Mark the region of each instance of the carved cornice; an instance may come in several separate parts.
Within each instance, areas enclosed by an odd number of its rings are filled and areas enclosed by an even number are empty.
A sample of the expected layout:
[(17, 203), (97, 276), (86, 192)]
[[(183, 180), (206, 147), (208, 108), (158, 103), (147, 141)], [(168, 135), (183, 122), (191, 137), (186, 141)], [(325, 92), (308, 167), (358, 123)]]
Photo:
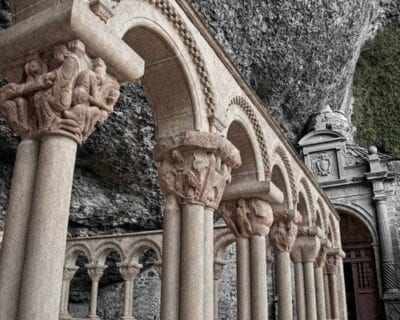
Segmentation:
[(275, 216), (275, 220), (272, 226), (270, 235), (270, 239), (271, 243), (278, 251), (283, 252), (290, 252), (292, 249), (295, 242), (297, 236), (298, 228), (297, 224), (287, 216)]
[(266, 201), (256, 198), (251, 199), (241, 199), (236, 201), (222, 202), (220, 206), (219, 211), (226, 224), (237, 238), (247, 238), (253, 236), (261, 236), (265, 237), (269, 234), (271, 226), (273, 222), (273, 214), (271, 205)]
[(222, 197), (226, 183), (230, 182), (232, 168), (235, 168), (241, 164), (239, 151), (226, 139), (216, 134), (201, 132), (195, 132), (189, 131), (176, 136), (162, 139), (157, 143), (155, 150), (156, 158), (161, 162), (160, 171), (159, 169), (161, 186), (165, 194), (174, 194), (184, 203), (195, 203), (216, 209)]
[(0, 111), (13, 131), (20, 136), (36, 139), (46, 135), (59, 135), (68, 137), (81, 144), (94, 130), (97, 123), (105, 120), (113, 110), (114, 105), (119, 97), (119, 83), (111, 76), (107, 74), (105, 62), (101, 59), (91, 59), (87, 56), (84, 44), (77, 39), (64, 44), (56, 46), (51, 53), (43, 52), (36, 52), (27, 56), (24, 68), (24, 79), (20, 84), (12, 83), (0, 88)]

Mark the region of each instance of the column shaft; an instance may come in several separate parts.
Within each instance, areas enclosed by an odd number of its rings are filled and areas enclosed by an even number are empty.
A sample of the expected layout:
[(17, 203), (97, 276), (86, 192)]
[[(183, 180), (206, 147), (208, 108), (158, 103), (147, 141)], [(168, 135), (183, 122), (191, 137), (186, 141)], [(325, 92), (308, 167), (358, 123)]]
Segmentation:
[(70, 281), (64, 279), (62, 285), (61, 299), (60, 308), (60, 318), (62, 318), (62, 316), (66, 316), (68, 313), (68, 303), (69, 293)]
[(97, 312), (97, 308), (98, 290), (98, 286), (99, 282), (97, 281), (92, 281), (91, 294), (90, 306), (90, 310), (89, 319), (98, 319)]
[(162, 270), (161, 305), (161, 320), (179, 320), (179, 306), (180, 262), (180, 250), (181, 216), (181, 211), (176, 198), (174, 195), (168, 195), (166, 206), (164, 213), (163, 226), (163, 247)]
[(279, 319), (292, 320), (293, 318), (292, 291), (291, 288), (291, 282), (290, 253), (285, 251), (276, 251), (276, 278), (278, 301), (278, 315)]
[(332, 319), (331, 305), (330, 288), (329, 283), (329, 279), (328, 275), (326, 271), (324, 271), (323, 274), (324, 281), (325, 299), (326, 317), (328, 319)]
[(267, 274), (266, 251), (266, 242), (265, 237), (257, 236), (253, 236), (250, 238), (251, 254), (251, 310), (252, 320), (264, 320), (268, 319), (268, 308), (267, 285)]
[(251, 300), (250, 265), (250, 244), (248, 238), (236, 238), (237, 254), (237, 314), (238, 320), (251, 320)]
[(315, 283), (314, 272), (314, 262), (307, 261), (303, 263), (304, 275), (305, 298), (306, 302), (306, 310), (307, 320), (317, 320), (316, 299)]
[(124, 311), (122, 319), (127, 320), (133, 320), (133, 296), (134, 282), (130, 280), (126, 280), (125, 283), (124, 302)]
[(69, 211), (77, 143), (70, 139), (60, 136), (49, 136), (42, 139), (40, 150), (39, 160), (35, 182), (35, 193), (32, 202), (32, 207), (27, 238), (27, 242), (18, 315), (18, 320), (58, 320), (66, 243)]
[(339, 301), (338, 297), (337, 280), (336, 273), (332, 272), (328, 274), (329, 282), (330, 293), (331, 311), (331, 320), (335, 320), (339, 319)]
[(204, 300), (204, 320), (213, 320), (214, 307), (213, 306), (214, 302), (214, 298), (212, 294), (210, 294), (214, 292), (214, 246), (214, 226), (213, 219), (214, 209), (210, 208), (205, 208), (204, 225), (204, 242), (205, 246), (204, 261), (204, 293), (205, 291)]
[(393, 250), (392, 239), (389, 224), (387, 212), (386, 199), (376, 199), (377, 218), (378, 222), (380, 243), (383, 280), (383, 284), (384, 292), (393, 291), (398, 290), (398, 281), (395, 269), (394, 262)]
[(297, 320), (308, 320), (306, 317), (305, 298), (304, 279), (303, 268), (303, 264), (300, 262), (295, 262), (294, 265), (295, 272), (296, 300)]
[(314, 271), (315, 273), (315, 287), (316, 291), (317, 311), (317, 319), (320, 320), (326, 320), (326, 316), (325, 297), (324, 281), (323, 274), (323, 268), (321, 267), (316, 267)]
[(0, 253), (0, 320), (12, 320), (16, 319), (17, 313), (25, 249), (31, 206), (34, 184), (35, 175), (39, 152), (39, 143), (32, 140), (23, 139), (18, 147), (14, 166), (10, 192), (9, 196), (4, 236)]
[(180, 300), (180, 319), (204, 320), (204, 231), (204, 206), (197, 204), (192, 204), (188, 203), (183, 206), (182, 220), (181, 259), (181, 271)]
[(214, 308), (213, 318), (214, 320), (218, 320), (219, 318), (219, 312), (218, 308), (219, 302), (219, 281), (218, 279), (214, 279), (214, 291), (213, 289), (214, 297), (213, 296), (214, 300), (213, 310)]

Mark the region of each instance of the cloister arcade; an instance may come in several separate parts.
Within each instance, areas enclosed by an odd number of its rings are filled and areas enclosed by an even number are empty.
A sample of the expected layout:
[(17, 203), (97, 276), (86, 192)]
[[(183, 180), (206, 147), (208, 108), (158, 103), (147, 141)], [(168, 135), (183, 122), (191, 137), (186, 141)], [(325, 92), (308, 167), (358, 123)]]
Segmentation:
[[(296, 309), (297, 319), (347, 319), (346, 310), (339, 217), (323, 191), (287, 141), (284, 135), (227, 56), (187, 2), (182, 0), (110, 0), (106, 1), (64, 0), (14, 0), (13, 5), (13, 26), (0, 34), (0, 69), (10, 83), (0, 89), (0, 110), (13, 131), (21, 137), (16, 159), (0, 258), (0, 320), (55, 320), (60, 318), (67, 317), (68, 280), (76, 270), (75, 259), (78, 252), (86, 253), (88, 272), (92, 280), (92, 304), (89, 319), (97, 319), (96, 308), (97, 284), (104, 270), (107, 250), (117, 250), (121, 258), (120, 269), (126, 288), (123, 320), (133, 320), (131, 301), (133, 279), (138, 275), (138, 256), (143, 248), (151, 247), (160, 259), (158, 267), (162, 277), (161, 302), (161, 320), (210, 320), (214, 318), (215, 263), (219, 263), (221, 248), (235, 241), (237, 253), (238, 319), (268, 320), (267, 281), (267, 246), (275, 252), (278, 319), (291, 320)], [(144, 84), (151, 105), (156, 126), (155, 158), (159, 163), (159, 180), (166, 201), (162, 233), (71, 240), (66, 247), (69, 207), (77, 146), (93, 132), (97, 123), (106, 120), (118, 98), (120, 82), (139, 80)], [(213, 218), (215, 210), (222, 216), (228, 229), (214, 231)], [(292, 289), (291, 262), (294, 266), (295, 285)]]

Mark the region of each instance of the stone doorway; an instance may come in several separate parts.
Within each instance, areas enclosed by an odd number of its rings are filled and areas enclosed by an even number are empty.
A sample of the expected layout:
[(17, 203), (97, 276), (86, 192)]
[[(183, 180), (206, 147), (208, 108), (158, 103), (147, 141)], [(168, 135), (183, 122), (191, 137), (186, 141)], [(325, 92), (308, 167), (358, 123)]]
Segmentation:
[(348, 319), (355, 320), (369, 320), (384, 319), (383, 309), (383, 305), (379, 295), (379, 289), (376, 266), (375, 252), (373, 246), (373, 239), (368, 229), (361, 220), (351, 215), (345, 214), (341, 214), (340, 228), (342, 233), (342, 245), (347, 257), (344, 260), (344, 271), (346, 291), (346, 296), (348, 312)]

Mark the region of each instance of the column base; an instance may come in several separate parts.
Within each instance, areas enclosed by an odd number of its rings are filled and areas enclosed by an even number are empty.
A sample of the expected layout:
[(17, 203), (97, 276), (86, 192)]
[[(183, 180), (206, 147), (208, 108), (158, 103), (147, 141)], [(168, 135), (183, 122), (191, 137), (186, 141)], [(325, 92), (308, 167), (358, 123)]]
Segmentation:
[(386, 318), (389, 319), (396, 319), (400, 318), (400, 291), (396, 290), (392, 290), (394, 291), (386, 292), (384, 295), (383, 299), (384, 301)]
[(132, 316), (123, 316), (119, 319), (122, 320), (134, 320), (136, 319)]

